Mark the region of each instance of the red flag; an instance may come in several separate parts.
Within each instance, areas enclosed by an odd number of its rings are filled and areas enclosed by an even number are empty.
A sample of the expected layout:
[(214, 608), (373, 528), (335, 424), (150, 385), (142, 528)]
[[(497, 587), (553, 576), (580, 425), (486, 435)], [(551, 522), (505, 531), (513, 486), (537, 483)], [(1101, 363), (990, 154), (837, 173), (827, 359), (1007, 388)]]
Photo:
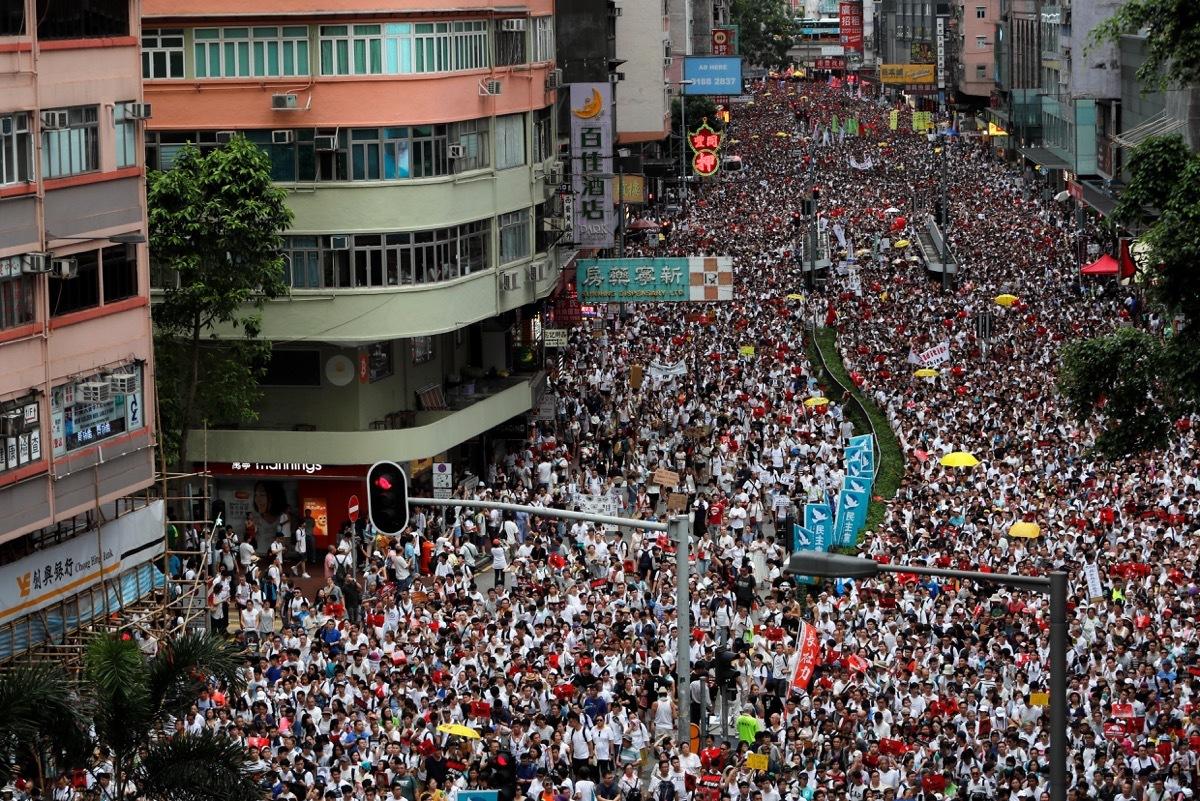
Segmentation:
[(1119, 274), (1121, 279), (1130, 278), (1136, 273), (1136, 266), (1131, 256), (1129, 239), (1121, 239), (1120, 244), (1120, 258), (1119, 263), (1120, 267)]
[(819, 636), (817, 629), (803, 621), (795, 659), (795, 666), (792, 674), (791, 687), (793, 691), (802, 691), (806, 690), (818, 662), (820, 649)]

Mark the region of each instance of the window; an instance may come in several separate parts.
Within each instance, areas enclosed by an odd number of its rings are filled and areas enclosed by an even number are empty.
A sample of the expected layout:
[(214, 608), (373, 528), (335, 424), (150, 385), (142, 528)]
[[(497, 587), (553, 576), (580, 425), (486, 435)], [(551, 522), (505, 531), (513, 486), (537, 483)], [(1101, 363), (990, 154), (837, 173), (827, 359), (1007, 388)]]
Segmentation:
[(129, 0), (36, 0), (37, 35), (40, 40), (59, 39), (129, 36)]
[(134, 101), (117, 102), (113, 107), (115, 134), (116, 164), (118, 168), (137, 166), (137, 121), (128, 115), (128, 105)]
[(529, 209), (526, 209), (498, 216), (499, 236), (499, 264), (506, 264), (526, 258), (530, 256)]
[(99, 169), (98, 140), (98, 106), (82, 106), (43, 112), (44, 115), (65, 111), (67, 115), (67, 127), (60, 129), (47, 129), (43, 124), (42, 135), (42, 177), (49, 179), (79, 174)]
[(427, 231), (374, 234), (303, 236), (286, 237), (283, 251), (287, 264), (287, 277), (293, 289), (343, 289), (409, 286), (452, 280), (489, 268), (489, 248), (490, 226), (486, 219), (462, 225)]
[(409, 129), (404, 127), (377, 129), (358, 129), (351, 131), (351, 180), (371, 180), (409, 178), (411, 174)]
[(194, 40), (195, 74), (197, 78), (250, 77), (250, 37), (248, 28), (194, 29), (193, 36)]
[(15, 256), (0, 259), (0, 330), (21, 326), (35, 321), (34, 291), (35, 279), (32, 275), (23, 274), (22, 267), (27, 256)]
[(284, 255), (285, 259), (285, 280), (294, 288), (319, 288), (321, 284), (320, 277), (320, 253), (317, 237), (299, 236), (285, 237)]
[(383, 73), (383, 49), (382, 26), (373, 25), (333, 26), (320, 26), (320, 53), (321, 75), (362, 75)]
[(307, 26), (286, 26), (281, 29), (277, 27), (257, 27), (252, 30), (251, 55), (251, 74), (256, 76), (274, 77), (279, 76), (305, 76), (309, 74), (309, 31)]
[(986, 36), (980, 35), (975, 37), (975, 43), (977, 49), (984, 49), (987, 44)]
[(147, 79), (184, 78), (184, 33), (182, 29), (143, 29), (142, 34), (142, 55), (143, 77)]
[(147, 169), (168, 170), (172, 168), (175, 160), (186, 145), (191, 144), (197, 147), (201, 154), (206, 154), (219, 147), (215, 131), (167, 132), (145, 131), (146, 158), (145, 163)]
[(4, 427), (3, 434), (0, 438), (3, 447), (0, 451), (0, 472), (12, 470), (31, 463), (39, 462), (43, 459), (39, 403), (36, 395), (32, 394), (0, 403), (0, 419)]
[(553, 107), (548, 107), (535, 112), (533, 127), (532, 158), (532, 163), (540, 163), (551, 157), (555, 151), (555, 142), (553, 136), (553, 125), (552, 121)]
[(443, 124), (412, 127), (412, 177), (417, 178), (445, 175), (449, 173), (449, 168), (446, 150), (446, 138), (447, 126)]
[(533, 62), (547, 62), (555, 60), (554, 26), (553, 17), (549, 16), (533, 17)]
[[(144, 376), (140, 365), (129, 363), (111, 368), (54, 388), (51, 394), (51, 407), (53, 442), (53, 452), (56, 456), (94, 445), (106, 439), (145, 427), (142, 389)], [(110, 382), (107, 400), (84, 400), (82, 385), (95, 382), (108, 382), (111, 374), (131, 374), (135, 376), (135, 391), (129, 394), (113, 392)]]
[(66, 257), (77, 262), (77, 277), (70, 279), (52, 279), (49, 285), (50, 309), (51, 316), (60, 316), (100, 305), (99, 264), (99, 251), (86, 251)]
[(525, 119), (523, 113), (496, 117), (496, 169), (501, 170), (525, 165)]
[(455, 123), (450, 126), (449, 142), (462, 145), (464, 155), (456, 159), (453, 165), (455, 173), (486, 168), (490, 163), (489, 132), (489, 120), (484, 118)]
[(137, 251), (135, 245), (115, 245), (103, 248), (101, 252), (102, 274), (103, 302), (108, 303), (138, 295), (138, 280)]
[(498, 66), (519, 65), (527, 63), (526, 50), (526, 31), (507, 31), (497, 28), (494, 34), (495, 53), (494, 64)]
[(987, 75), (987, 70), (986, 65), (981, 64), (976, 66), (975, 71), (977, 80), (982, 80), (986, 79)]
[(263, 385), (280, 386), (308, 386), (319, 387), (321, 383), (321, 368), (320, 352), (316, 350), (301, 350), (273, 349), (264, 374), (258, 383)]
[(320, 26), (320, 70), (322, 75), (361, 75), (430, 73), (463, 70), (485, 69), (491, 64), (488, 46), (488, 22), (484, 20), (465, 20), (452, 22), (392, 23), (384, 25)]
[(415, 26), (415, 72), (420, 73), (442, 72), (450, 70), (450, 60), (451, 52), (449, 31), (451, 23), (419, 23)]
[(975, 9), (976, 19), (986, 19), (987, 13), (987, 6), (976, 6)]
[(26, 111), (0, 115), (0, 186), (13, 184), (32, 180), (32, 137), (30, 127), (30, 116)]
[(24, 21), (24, 5), (23, 0), (6, 0), (0, 3), (0, 36), (16, 36), (24, 34), (25, 30)]
[(432, 361), (435, 355), (434, 348), (434, 338), (431, 336), (420, 336), (411, 338), (412, 354), (412, 361), (413, 365), (425, 363)]
[(487, 22), (483, 20), (453, 22), (454, 61), (452, 69), (459, 70), (486, 69), (490, 63), (487, 31)]

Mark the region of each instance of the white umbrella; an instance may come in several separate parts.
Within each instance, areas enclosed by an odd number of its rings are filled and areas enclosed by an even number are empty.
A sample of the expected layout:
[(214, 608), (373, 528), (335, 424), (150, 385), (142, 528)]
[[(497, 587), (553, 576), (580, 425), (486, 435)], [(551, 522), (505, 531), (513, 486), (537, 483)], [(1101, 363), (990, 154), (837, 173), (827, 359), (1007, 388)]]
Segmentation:
[(1064, 190), (1057, 193), (1054, 197), (1054, 201), (1061, 202), (1066, 200), (1070, 197), (1070, 193), (1068, 190)]
[(901, 209), (894, 207), (890, 207), (886, 209), (885, 208), (884, 213), (886, 214), (899, 213)]

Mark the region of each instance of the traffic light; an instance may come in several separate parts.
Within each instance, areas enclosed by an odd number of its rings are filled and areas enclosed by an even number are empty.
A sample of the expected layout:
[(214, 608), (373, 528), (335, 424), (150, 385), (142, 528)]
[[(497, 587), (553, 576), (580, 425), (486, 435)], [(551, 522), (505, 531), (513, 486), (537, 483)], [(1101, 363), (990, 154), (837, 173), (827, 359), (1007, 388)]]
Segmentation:
[(367, 481), (368, 516), (376, 531), (386, 535), (394, 535), (402, 531), (408, 525), (407, 478), (403, 470), (391, 460), (374, 463), (368, 472)]

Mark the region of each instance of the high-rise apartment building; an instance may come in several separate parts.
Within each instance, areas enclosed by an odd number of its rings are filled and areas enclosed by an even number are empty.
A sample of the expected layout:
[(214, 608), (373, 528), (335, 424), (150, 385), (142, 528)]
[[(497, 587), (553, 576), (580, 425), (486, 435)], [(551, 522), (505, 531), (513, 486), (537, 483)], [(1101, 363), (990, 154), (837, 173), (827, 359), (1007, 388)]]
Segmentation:
[[(96, 607), (71, 599), (103, 578), (109, 580), (138, 559), (145, 561), (162, 541), (161, 514), (117, 520), (133, 508), (119, 499), (152, 483), (154, 475), (154, 431), (151, 330), (145, 240), (142, 129), (151, 109), (142, 102), (138, 0), (18, 0), (0, 4), (0, 659), (45, 640), (86, 617)], [(126, 553), (133, 541), (150, 549)], [(64, 602), (70, 613), (49, 608)]]
[(563, 164), (558, 160), (554, 106), (562, 76), (556, 69), (553, 0), (464, 4), (445, 0), (144, 0), (142, 41), (145, 90), (155, 109), (145, 145), (149, 168), (167, 170), (187, 142), (207, 151), (243, 134), (270, 155), (274, 180), (287, 189), (294, 222), (285, 236), (289, 292), (262, 309), (262, 335), (273, 347), (257, 422), (217, 421), (191, 434), (190, 452), (214, 472), (227, 519), (240, 524), (248, 514), (261, 516), (259, 530), (269, 536), (285, 506), (294, 520), (312, 513), (320, 542), (347, 517), (348, 499), (360, 489), (367, 465), (382, 459), (401, 461), (419, 479), (435, 460), (462, 468), (480, 465), (504, 434), (495, 428), (510, 421), (523, 439), (522, 421), (537, 399), (541, 301), (555, 289), (565, 260), (559, 254)]

